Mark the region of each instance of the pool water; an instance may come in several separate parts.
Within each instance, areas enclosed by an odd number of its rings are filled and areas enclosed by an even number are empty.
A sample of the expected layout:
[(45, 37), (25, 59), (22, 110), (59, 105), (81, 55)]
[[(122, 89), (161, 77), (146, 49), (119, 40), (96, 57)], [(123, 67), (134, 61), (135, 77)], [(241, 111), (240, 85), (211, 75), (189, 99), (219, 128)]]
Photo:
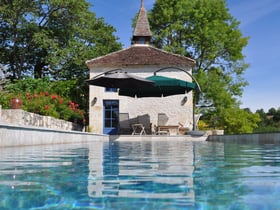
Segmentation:
[(165, 210), (194, 209), (241, 209), (280, 209), (280, 145), (236, 144), (203, 142), (175, 141), (170, 142), (162, 141), (148, 142), (95, 142), (88, 144), (59, 145), (9, 148), (0, 149), (0, 210), (17, 209), (97, 209), (144, 210), (161, 209)]

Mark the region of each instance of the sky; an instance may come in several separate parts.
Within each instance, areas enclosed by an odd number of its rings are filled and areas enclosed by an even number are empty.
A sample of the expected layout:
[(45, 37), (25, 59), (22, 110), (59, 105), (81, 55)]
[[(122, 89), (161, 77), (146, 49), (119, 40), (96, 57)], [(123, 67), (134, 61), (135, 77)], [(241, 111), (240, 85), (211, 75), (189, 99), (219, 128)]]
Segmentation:
[[(249, 44), (244, 48), (243, 53), (246, 57), (244, 61), (250, 65), (243, 77), (250, 83), (244, 89), (242, 98), (240, 98), (241, 103), (241, 108), (249, 108), (254, 112), (259, 109), (263, 109), (267, 112), (271, 108), (280, 109), (280, 0), (227, 0), (227, 4), (230, 14), (240, 22), (239, 28), (245, 37), (249, 37)], [(139, 12), (141, 0), (87, 0), (92, 4), (91, 9), (98, 17), (103, 17), (105, 22), (113, 26), (116, 30), (115, 34), (123, 45), (123, 49), (129, 47), (133, 31), (132, 24), (132, 20), (135, 14)], [(143, 0), (146, 10), (151, 10), (156, 0)]]

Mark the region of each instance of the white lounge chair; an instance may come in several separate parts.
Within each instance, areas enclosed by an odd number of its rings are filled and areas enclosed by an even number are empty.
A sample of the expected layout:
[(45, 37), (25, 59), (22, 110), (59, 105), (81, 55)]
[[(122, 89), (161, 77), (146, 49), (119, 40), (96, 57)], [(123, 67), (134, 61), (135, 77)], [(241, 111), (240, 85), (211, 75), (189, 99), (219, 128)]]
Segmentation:
[[(188, 120), (184, 123), (186, 124), (179, 123), (181, 122), (177, 123), (179, 124), (179, 133), (182, 135), (186, 134), (189, 131), (193, 130), (193, 124), (192, 120), (190, 120), (192, 121)], [(200, 118), (203, 115), (201, 114), (195, 114), (194, 119), (195, 117), (195, 130), (197, 130), (198, 126), (198, 122)]]

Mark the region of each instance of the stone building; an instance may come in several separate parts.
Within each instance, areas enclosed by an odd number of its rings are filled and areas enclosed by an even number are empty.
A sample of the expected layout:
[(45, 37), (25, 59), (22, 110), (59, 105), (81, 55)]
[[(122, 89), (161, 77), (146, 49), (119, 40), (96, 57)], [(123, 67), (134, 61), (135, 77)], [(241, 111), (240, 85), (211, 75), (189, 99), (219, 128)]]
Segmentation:
[[(129, 118), (129, 124), (136, 123), (144, 123), (148, 133), (152, 131), (153, 125), (158, 125), (158, 114), (165, 115), (165, 125), (178, 125), (179, 122), (183, 124), (193, 121), (193, 110), (192, 91), (185, 94), (163, 97), (143, 98), (120, 96), (116, 89), (111, 89), (90, 85), (89, 123), (90, 129), (93, 133), (103, 134), (117, 134), (119, 131), (119, 113), (126, 113)], [(156, 70), (165, 69), (157, 73), (157, 75), (170, 77), (192, 82), (191, 74), (195, 61), (187, 57), (167, 52), (149, 45), (152, 37), (146, 11), (142, 3), (138, 16), (132, 39), (132, 45), (128, 48), (86, 61), (86, 64), (90, 70), (90, 78), (105, 72), (116, 69), (120, 69), (131, 74), (145, 78), (153, 75)]]

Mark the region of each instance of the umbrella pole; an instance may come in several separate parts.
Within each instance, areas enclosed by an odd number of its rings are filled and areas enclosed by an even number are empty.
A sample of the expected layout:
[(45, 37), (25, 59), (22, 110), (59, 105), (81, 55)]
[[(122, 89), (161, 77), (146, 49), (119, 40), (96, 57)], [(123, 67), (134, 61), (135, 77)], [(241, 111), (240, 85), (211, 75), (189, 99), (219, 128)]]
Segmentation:
[(155, 71), (154, 74), (155, 76), (157, 72), (162, 71), (166, 69), (173, 68), (173, 69), (177, 69), (184, 72), (190, 76), (196, 84), (196, 87), (194, 91), (193, 104), (193, 126), (192, 130), (195, 131), (197, 126), (196, 124), (195, 115), (195, 106), (197, 98), (195, 97), (199, 96), (196, 94), (201, 92), (201, 89), (199, 84), (198, 81), (194, 78), (192, 74), (191, 74), (185, 70), (181, 68), (175, 67), (165, 67)]
[(196, 129), (195, 113), (195, 109), (196, 97), (196, 91), (194, 91), (193, 104), (193, 117), (192, 115), (193, 119), (193, 129), (191, 130), (195, 131)]

